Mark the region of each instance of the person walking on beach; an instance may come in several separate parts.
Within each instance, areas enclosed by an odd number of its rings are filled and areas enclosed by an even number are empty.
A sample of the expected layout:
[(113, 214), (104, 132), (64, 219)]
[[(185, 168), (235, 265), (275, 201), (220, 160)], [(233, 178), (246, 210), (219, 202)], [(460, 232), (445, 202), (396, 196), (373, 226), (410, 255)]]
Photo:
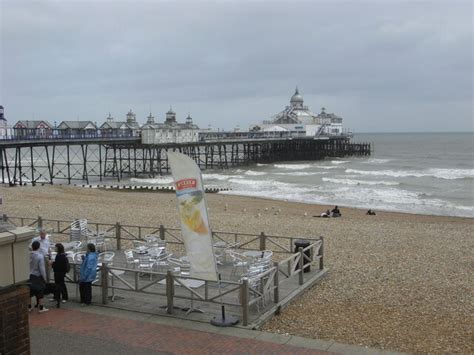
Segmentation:
[[(39, 236), (33, 238), (32, 243), (37, 240), (40, 244), (40, 248), (39, 250), (43, 257), (50, 255), (50, 241), (49, 237), (44, 229), (40, 229)], [(31, 243), (30, 248), (32, 248), (32, 244)]]
[[(36, 240), (32, 244), (32, 251), (30, 255), (30, 275), (29, 279), (30, 283), (30, 298), (36, 297), (36, 307), (38, 307), (40, 313), (46, 312), (49, 310), (43, 304), (44, 291), (46, 283), (46, 273), (44, 256), (40, 251), (40, 242)], [(28, 310), (31, 311), (32, 307), (31, 302), (28, 306)]]
[(55, 245), (57, 253), (54, 262), (53, 261), (52, 266), (54, 273), (54, 281), (56, 286), (55, 291), (54, 299), (56, 300), (58, 309), (60, 304), (62, 295), (62, 302), (66, 303), (68, 299), (68, 293), (67, 288), (65, 282), (65, 275), (70, 271), (70, 265), (66, 255), (64, 247), (60, 242)]
[(79, 285), (80, 293), (80, 299), (82, 305), (90, 305), (92, 297), (92, 282), (96, 279), (98, 258), (96, 251), (95, 245), (90, 242), (87, 246), (87, 253), (82, 262), (80, 269)]

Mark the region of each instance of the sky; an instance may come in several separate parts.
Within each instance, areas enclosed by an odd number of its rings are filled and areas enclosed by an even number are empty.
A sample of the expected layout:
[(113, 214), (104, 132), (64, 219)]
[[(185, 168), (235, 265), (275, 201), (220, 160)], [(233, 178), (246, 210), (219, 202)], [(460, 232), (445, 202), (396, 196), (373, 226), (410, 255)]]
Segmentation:
[(101, 124), (110, 112), (116, 120), (123, 121), (130, 108), (142, 124), (151, 111), (157, 122), (163, 122), (171, 105), (181, 123), (189, 113), (201, 128), (246, 129), (252, 124), (269, 119), (288, 105), (297, 85), (305, 101), (312, 111), (319, 113), (322, 107), (344, 118), (344, 127), (356, 132), (426, 132), (473, 131), (473, 6), (471, 0), (429, 1), (388, 0), (278, 1), (160, 1), (64, 0), (46, 1), (0, 0), (0, 104), (4, 106), (6, 119), (13, 124), (19, 120), (41, 119), (59, 123), (64, 120), (89, 120)]

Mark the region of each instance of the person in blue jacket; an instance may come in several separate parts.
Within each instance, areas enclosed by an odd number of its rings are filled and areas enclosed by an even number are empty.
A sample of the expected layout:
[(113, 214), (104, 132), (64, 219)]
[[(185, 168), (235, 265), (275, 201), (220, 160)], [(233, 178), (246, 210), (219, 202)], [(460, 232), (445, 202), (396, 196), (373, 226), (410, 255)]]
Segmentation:
[(81, 304), (86, 305), (90, 305), (92, 297), (92, 282), (96, 279), (98, 258), (94, 244), (90, 243), (87, 246), (87, 253), (82, 262), (80, 269), (79, 283), (80, 295)]

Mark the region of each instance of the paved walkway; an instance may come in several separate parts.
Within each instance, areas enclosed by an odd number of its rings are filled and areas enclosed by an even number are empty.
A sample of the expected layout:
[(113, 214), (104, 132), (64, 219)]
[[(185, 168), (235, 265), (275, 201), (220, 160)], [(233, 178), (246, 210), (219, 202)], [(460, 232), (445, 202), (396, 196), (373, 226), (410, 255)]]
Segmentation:
[(374, 354), (383, 353), (375, 350), (335, 343), (236, 328), (221, 328), (200, 322), (193, 322), (164, 317), (97, 306), (81, 307), (73, 302), (60, 309), (51, 309), (48, 313), (39, 314), (33, 311), (30, 316), (31, 354), (42, 354), (54, 352), (59, 353), (66, 352), (70, 354), (80, 353), (121, 354), (315, 354), (343, 353), (352, 354)]

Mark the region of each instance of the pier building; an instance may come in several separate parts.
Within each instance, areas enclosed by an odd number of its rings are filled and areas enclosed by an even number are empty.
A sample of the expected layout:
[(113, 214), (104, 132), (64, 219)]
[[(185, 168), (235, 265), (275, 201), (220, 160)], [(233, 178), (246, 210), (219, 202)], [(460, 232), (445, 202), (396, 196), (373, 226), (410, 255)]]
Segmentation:
[(7, 121), (6, 117), (4, 115), (4, 108), (1, 104), (0, 106), (0, 139), (5, 139), (11, 136), (11, 128)]
[(261, 124), (252, 125), (249, 130), (253, 131), (276, 132), (287, 132), (292, 135), (301, 136), (335, 136), (343, 134), (342, 118), (332, 113), (326, 113), (325, 108), (322, 108), (321, 113), (317, 114), (311, 111), (309, 107), (304, 105), (304, 100), (297, 87), (290, 101), (290, 105), (286, 106), (284, 110), (274, 115), (271, 120), (264, 120)]

